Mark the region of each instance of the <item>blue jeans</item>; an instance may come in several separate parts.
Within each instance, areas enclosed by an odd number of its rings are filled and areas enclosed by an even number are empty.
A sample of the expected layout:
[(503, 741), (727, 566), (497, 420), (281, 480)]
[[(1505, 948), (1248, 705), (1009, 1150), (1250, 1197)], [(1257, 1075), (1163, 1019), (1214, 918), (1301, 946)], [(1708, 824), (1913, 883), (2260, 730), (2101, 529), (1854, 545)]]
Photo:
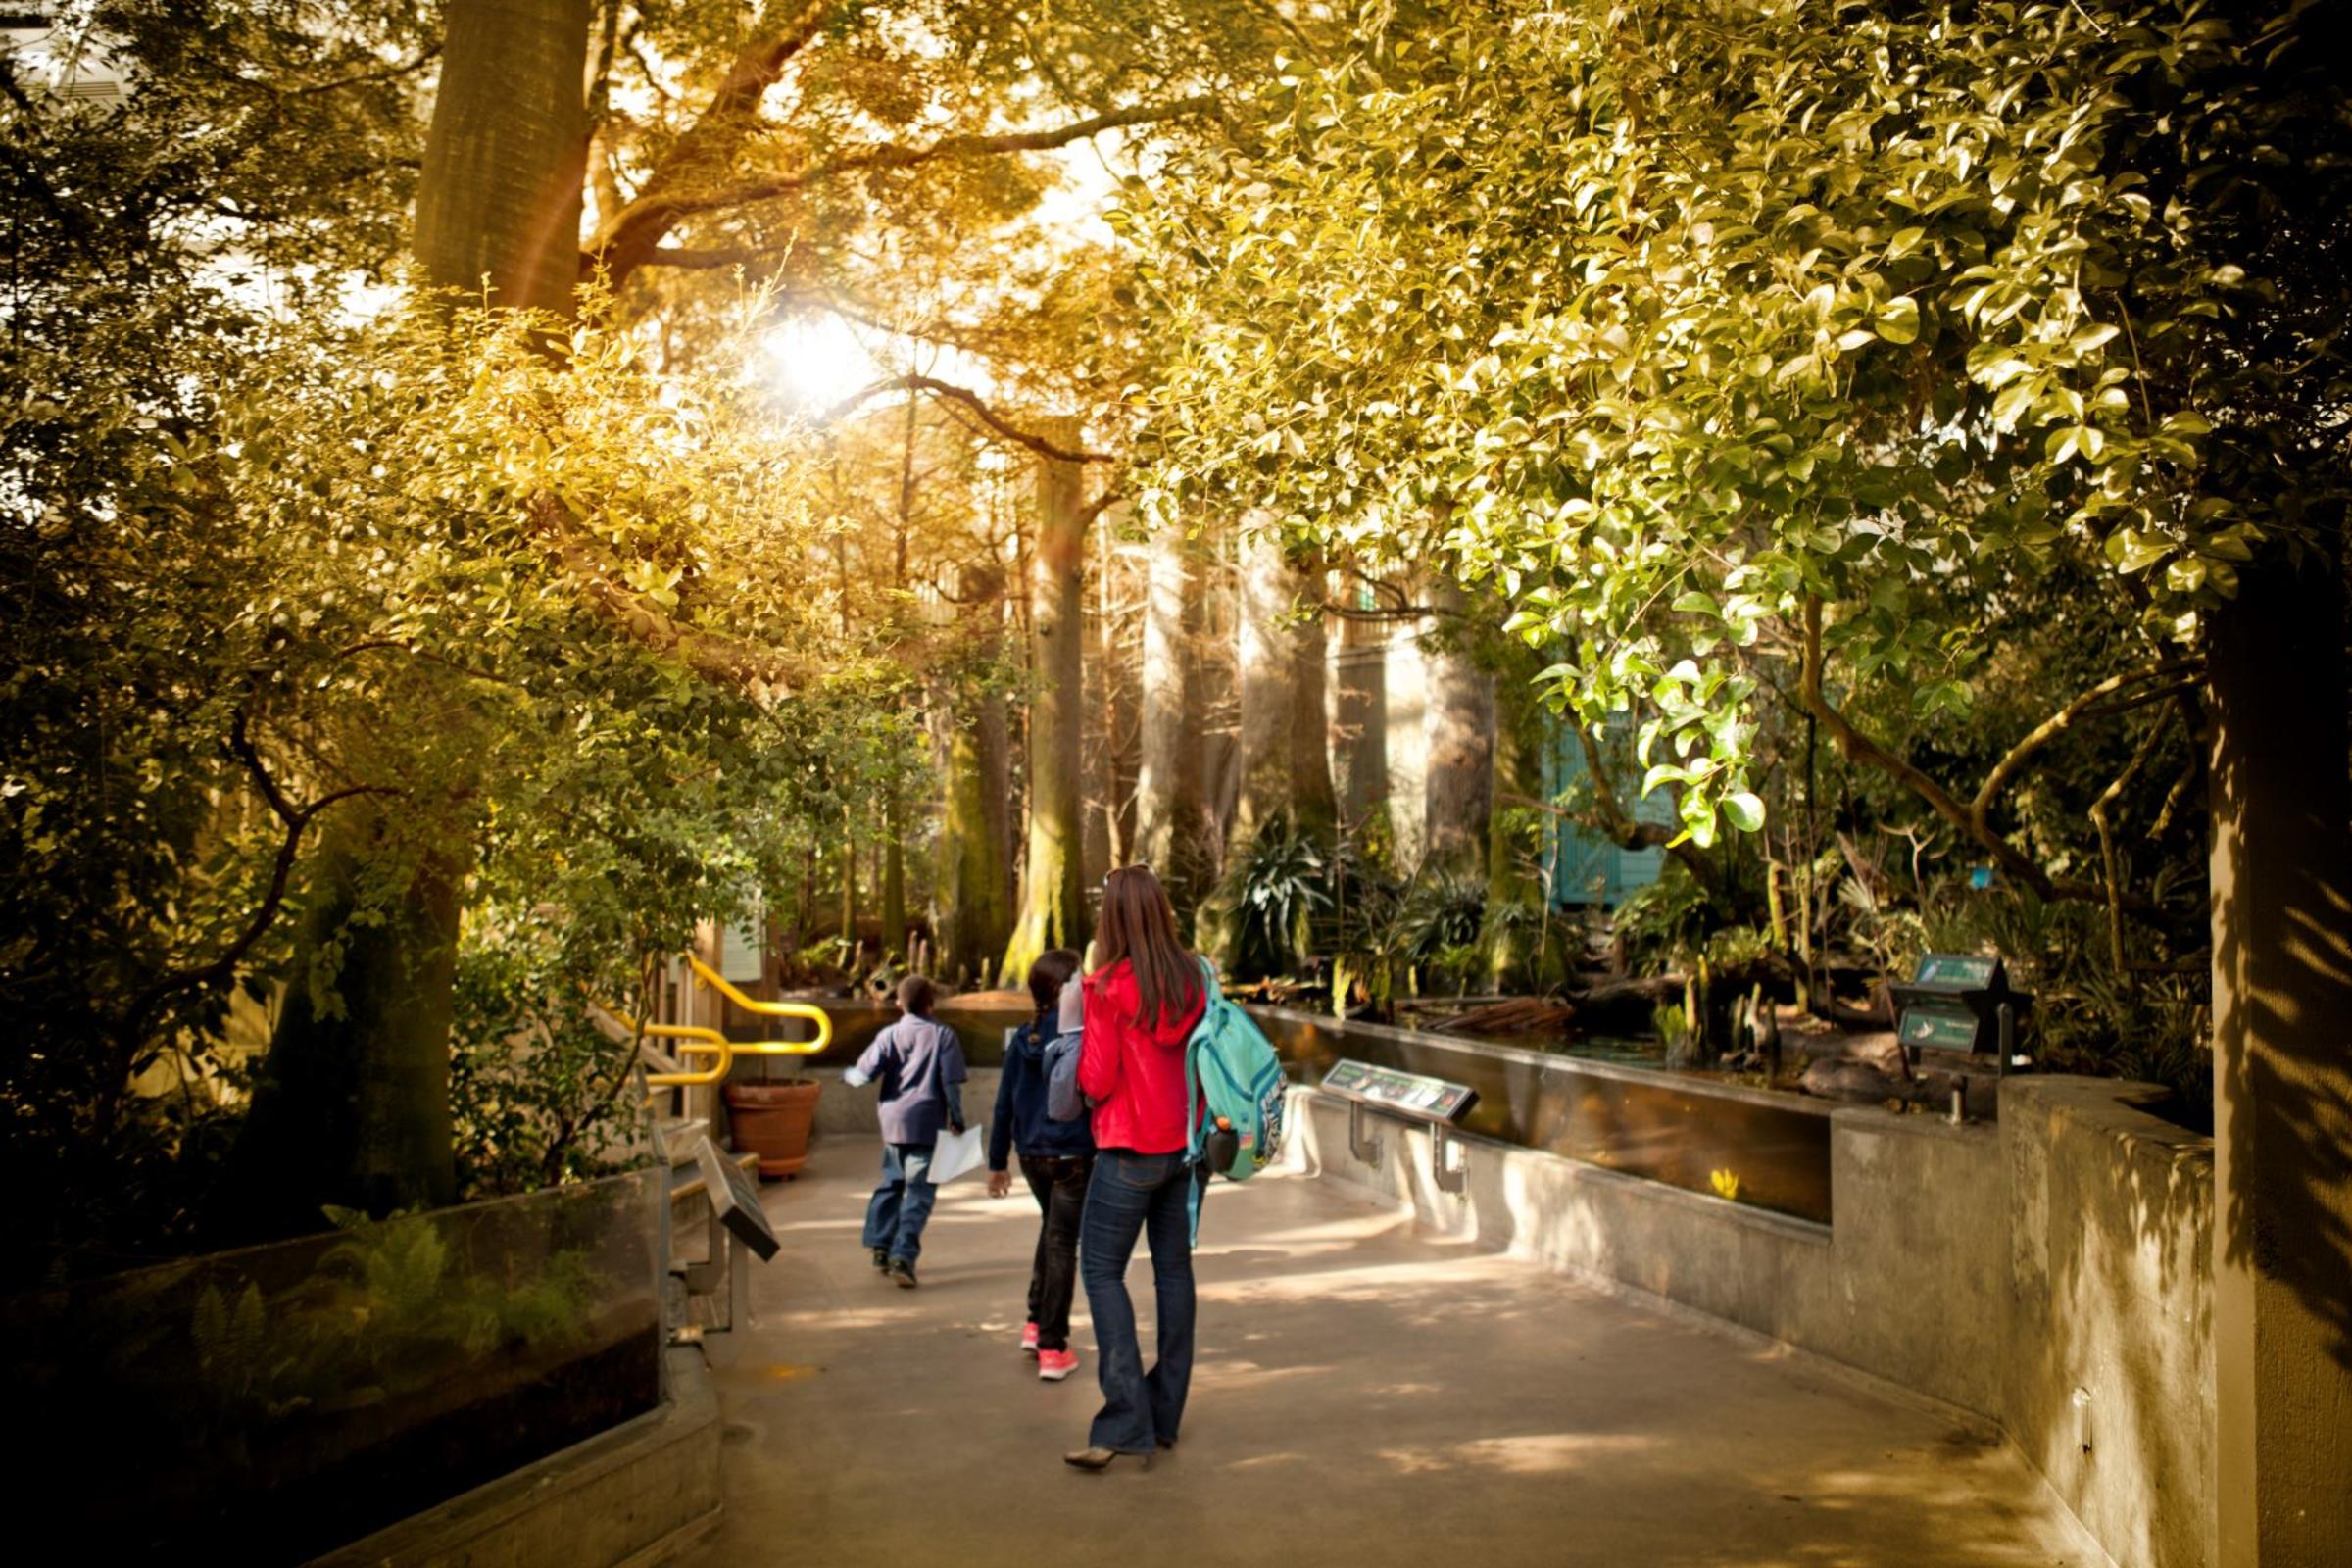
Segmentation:
[[(1149, 1453), (1156, 1442), (1176, 1441), (1189, 1390), (1194, 1356), (1196, 1298), (1191, 1257), (1188, 1193), (1198, 1173), (1187, 1167), (1184, 1153), (1145, 1154), (1105, 1149), (1099, 1153), (1088, 1189), (1081, 1226), (1080, 1266), (1099, 1347), (1098, 1377), (1105, 1403), (1091, 1425), (1090, 1445), (1131, 1453)], [(1136, 1317), (1124, 1278), (1139, 1233), (1147, 1238), (1152, 1264), (1156, 1303), (1157, 1358), (1149, 1375), (1143, 1369)]]
[(885, 1144), (882, 1156), (882, 1181), (870, 1197), (862, 1234), (864, 1247), (885, 1249), (889, 1256), (912, 1263), (919, 1256), (921, 1234), (933, 1209), (937, 1190), (929, 1178), (934, 1146)]

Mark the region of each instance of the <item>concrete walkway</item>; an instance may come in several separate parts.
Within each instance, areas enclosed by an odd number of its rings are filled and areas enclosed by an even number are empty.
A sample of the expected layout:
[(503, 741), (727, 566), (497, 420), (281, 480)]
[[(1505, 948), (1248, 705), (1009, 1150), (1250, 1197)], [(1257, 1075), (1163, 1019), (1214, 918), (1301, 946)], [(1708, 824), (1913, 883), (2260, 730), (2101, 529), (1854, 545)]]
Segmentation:
[[(2104, 1560), (2012, 1453), (1953, 1421), (1697, 1319), (1646, 1309), (1505, 1258), (1415, 1235), (1409, 1222), (1304, 1178), (1278, 1175), (1212, 1191), (1201, 1233), (1200, 1362), (1182, 1447), (1144, 1470), (1082, 1475), (1062, 1465), (1099, 1402), (1082, 1294), (1076, 1377), (1042, 1385), (1016, 1346), (1037, 1211), (1026, 1193), (992, 1202), (975, 1175), (947, 1188), (927, 1236), (920, 1290), (900, 1291), (878, 1277), (857, 1240), (877, 1145), (833, 1139), (799, 1181), (765, 1191), (785, 1250), (755, 1276), (756, 1331), (712, 1337), (710, 1354), (725, 1425), (725, 1525), (691, 1564), (809, 1568), (1216, 1568), (1290, 1565), (1644, 1568), (2101, 1564)], [(1149, 1269), (1140, 1255), (1130, 1275), (1151, 1345)]]

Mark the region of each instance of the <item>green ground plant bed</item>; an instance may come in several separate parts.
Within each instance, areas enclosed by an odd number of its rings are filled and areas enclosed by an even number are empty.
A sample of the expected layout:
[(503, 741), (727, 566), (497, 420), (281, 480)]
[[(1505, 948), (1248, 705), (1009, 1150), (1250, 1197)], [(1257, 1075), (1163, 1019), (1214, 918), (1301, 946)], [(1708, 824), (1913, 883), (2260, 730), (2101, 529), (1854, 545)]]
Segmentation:
[[(75, 1549), (98, 1561), (140, 1561), (235, 1544), (234, 1559), (259, 1565), (301, 1562), (649, 1410), (659, 1401), (662, 1341), (652, 1241), (658, 1172), (639, 1172), (595, 1183), (372, 1223), (352, 1216), (340, 1231), (0, 1300), (7, 1379), (20, 1406), (43, 1411), (43, 1441), (23, 1462), (29, 1494), (53, 1500), (49, 1517), (72, 1521)], [(93, 1462), (133, 1442), (136, 1465)]]

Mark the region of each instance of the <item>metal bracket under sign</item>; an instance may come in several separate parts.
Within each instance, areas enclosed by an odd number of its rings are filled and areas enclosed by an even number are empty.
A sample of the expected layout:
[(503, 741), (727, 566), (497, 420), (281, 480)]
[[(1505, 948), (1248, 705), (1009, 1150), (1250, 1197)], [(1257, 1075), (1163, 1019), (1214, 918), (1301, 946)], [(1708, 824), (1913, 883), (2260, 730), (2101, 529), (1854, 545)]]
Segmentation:
[(1370, 1111), (1421, 1122), (1430, 1128), (1432, 1179), (1439, 1190), (1450, 1194), (1462, 1194), (1466, 1185), (1467, 1149), (1452, 1129), (1479, 1100), (1476, 1090), (1467, 1085), (1344, 1057), (1324, 1075), (1320, 1088), (1349, 1102), (1349, 1152), (1368, 1168), (1380, 1168), (1381, 1144), (1368, 1125)]

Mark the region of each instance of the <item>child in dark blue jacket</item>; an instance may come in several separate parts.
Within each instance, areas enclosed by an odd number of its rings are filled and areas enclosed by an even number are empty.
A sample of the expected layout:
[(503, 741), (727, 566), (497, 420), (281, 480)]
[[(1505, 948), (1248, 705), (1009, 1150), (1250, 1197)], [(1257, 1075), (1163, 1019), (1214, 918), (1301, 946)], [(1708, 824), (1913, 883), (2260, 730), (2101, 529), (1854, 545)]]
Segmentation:
[(990, 1195), (1001, 1199), (1010, 1193), (1007, 1147), (1018, 1152), (1021, 1170), (1041, 1209), (1041, 1225), (1033, 1264), (1021, 1348), (1038, 1355), (1040, 1379), (1060, 1382), (1076, 1368), (1077, 1356), (1067, 1346), (1080, 1219), (1096, 1152), (1086, 1119), (1056, 1121), (1048, 1116), (1046, 1050), (1059, 1033), (1058, 995), (1079, 968), (1079, 956), (1064, 949), (1042, 954), (1030, 968), (1026, 983), (1038, 1010), (1031, 1021), (1009, 1031), (992, 1126), (988, 1158)]

